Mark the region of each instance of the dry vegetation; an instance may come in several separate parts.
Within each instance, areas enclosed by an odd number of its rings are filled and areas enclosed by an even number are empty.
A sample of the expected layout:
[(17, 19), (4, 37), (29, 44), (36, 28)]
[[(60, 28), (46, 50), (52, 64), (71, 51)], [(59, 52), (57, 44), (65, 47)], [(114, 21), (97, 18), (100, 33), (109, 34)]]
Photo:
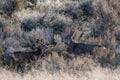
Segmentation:
[[(0, 0), (0, 80), (119, 80), (120, 78), (120, 0)], [(26, 53), (35, 52), (37, 46), (41, 46), (42, 51), (41, 55), (39, 59), (35, 64), (31, 66), (30, 63), (24, 63), (24, 60), (21, 61), (25, 64), (21, 64), (21, 69), (18, 67), (16, 68), (11, 67), (15, 61), (13, 57), (17, 58), (13, 53), (17, 52)], [(91, 47), (95, 45), (99, 46), (101, 47)], [(5, 63), (5, 58), (9, 62)], [(22, 68), (23, 73), (20, 72)], [(72, 41), (73, 44), (71, 44), (71, 39)]]
[[(108, 68), (102, 68), (101, 66), (95, 65), (93, 66), (91, 59), (89, 58), (83, 57), (85, 58), (78, 58), (68, 63), (61, 63), (65, 65), (60, 66), (60, 64), (59, 67), (62, 67), (61, 70), (56, 70), (56, 67), (58, 64), (53, 61), (48, 63), (49, 62), (43, 61), (41, 62), (42, 66), (38, 68), (40, 68), (41, 69), (37, 69), (37, 70), (33, 68), (31, 71), (26, 72), (22, 74), (14, 72), (15, 71), (11, 71), (1, 68), (0, 71), (0, 75), (1, 73), (0, 78), (2, 80), (9, 80), (7, 79), (12, 80), (119, 80), (120, 76), (120, 71), (119, 73), (120, 69), (118, 68), (117, 68), (114, 70), (112, 70)], [(57, 62), (56, 59), (55, 61)]]

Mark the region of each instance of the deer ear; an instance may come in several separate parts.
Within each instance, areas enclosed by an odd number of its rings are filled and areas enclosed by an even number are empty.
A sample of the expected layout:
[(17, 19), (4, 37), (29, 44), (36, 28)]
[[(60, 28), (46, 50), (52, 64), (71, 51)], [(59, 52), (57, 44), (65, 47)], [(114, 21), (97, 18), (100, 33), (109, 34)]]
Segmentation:
[(36, 43), (39, 43), (39, 39), (38, 40), (37, 38)]

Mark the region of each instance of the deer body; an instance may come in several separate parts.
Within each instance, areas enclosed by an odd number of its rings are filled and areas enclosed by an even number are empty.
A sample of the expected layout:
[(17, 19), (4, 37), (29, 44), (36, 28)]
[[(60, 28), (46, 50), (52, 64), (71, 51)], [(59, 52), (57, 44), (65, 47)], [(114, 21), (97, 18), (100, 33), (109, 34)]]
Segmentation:
[(99, 45), (91, 44), (80, 43), (76, 43), (71, 40), (68, 46), (67, 51), (71, 53), (72, 52), (76, 54), (87, 53), (88, 53), (92, 54), (95, 47), (99, 47), (98, 48), (103, 46)]
[[(95, 44), (85, 43), (78, 43), (74, 42), (73, 38), (77, 37), (75, 36), (78, 35), (79, 33), (80, 37), (83, 33), (78, 31), (79, 30), (75, 30), (75, 32), (72, 32), (71, 30), (70, 34), (63, 36), (62, 41), (63, 43), (64, 41), (64, 45), (65, 43), (68, 47), (67, 50), (69, 53), (73, 53), (78, 55), (87, 53), (92, 54), (93, 54), (94, 50), (94, 48), (97, 48), (95, 47), (100, 48), (106, 49), (104, 46)], [(76, 34), (77, 35), (75, 35), (75, 34)]]
[(41, 47), (38, 47), (36, 51), (28, 51), (30, 52), (22, 51), (17, 51), (12, 53), (8, 53), (3, 55), (3, 60), (4, 64), (6, 64), (11, 65), (9, 66), (14, 68), (14, 69), (19, 66), (22, 67), (22, 65), (24, 65), (28, 63), (28, 64), (32, 64), (33, 62), (33, 64), (38, 60), (41, 55), (42, 51), (41, 52)]
[(38, 60), (38, 59), (41, 54), (41, 48), (40, 50), (28, 52), (24, 52), (18, 51), (13, 53), (14, 57), (13, 55), (13, 59), (16, 61), (14, 62), (22, 63), (26, 62), (29, 63), (29, 62)]

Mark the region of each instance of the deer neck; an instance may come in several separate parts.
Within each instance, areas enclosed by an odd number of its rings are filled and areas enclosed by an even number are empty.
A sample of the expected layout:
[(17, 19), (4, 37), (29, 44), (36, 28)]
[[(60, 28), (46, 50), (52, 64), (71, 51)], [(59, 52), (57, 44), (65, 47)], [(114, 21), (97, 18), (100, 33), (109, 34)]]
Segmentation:
[(41, 49), (39, 49), (35, 52), (37, 55), (41, 54)]

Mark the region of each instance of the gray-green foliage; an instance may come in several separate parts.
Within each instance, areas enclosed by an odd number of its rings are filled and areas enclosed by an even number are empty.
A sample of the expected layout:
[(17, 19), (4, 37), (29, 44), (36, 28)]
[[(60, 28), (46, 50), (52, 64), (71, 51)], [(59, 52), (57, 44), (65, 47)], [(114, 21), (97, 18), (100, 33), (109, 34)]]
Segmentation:
[(31, 30), (36, 28), (37, 26), (37, 21), (33, 18), (29, 18), (31, 19), (26, 19), (22, 22), (21, 27), (24, 31), (31, 31)]
[(0, 59), (1, 57), (4, 53), (3, 50), (1, 42), (0, 45)]
[(4, 11), (0, 9), (0, 15), (4, 15), (6, 13)]

